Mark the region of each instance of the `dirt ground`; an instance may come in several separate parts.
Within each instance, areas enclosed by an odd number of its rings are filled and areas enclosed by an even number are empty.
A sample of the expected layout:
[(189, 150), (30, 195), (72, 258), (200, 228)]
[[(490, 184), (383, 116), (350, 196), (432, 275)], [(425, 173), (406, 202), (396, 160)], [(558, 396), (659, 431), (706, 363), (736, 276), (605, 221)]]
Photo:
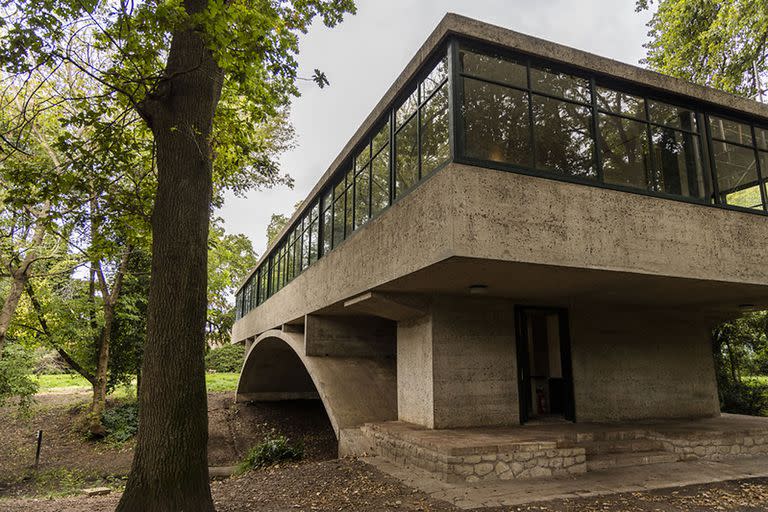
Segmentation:
[[(108, 443), (88, 441), (75, 427), (81, 407), (89, 398), (89, 392), (40, 394), (31, 418), (17, 418), (10, 408), (0, 408), (0, 498), (13, 496), (44, 495), (56, 495), (69, 492), (73, 486), (118, 486), (130, 469), (134, 444), (115, 446)], [(230, 466), (239, 463), (251, 447), (260, 442), (273, 430), (304, 446), (305, 461), (320, 461), (336, 458), (336, 442), (331, 426), (319, 401), (302, 401), (275, 403), (261, 403), (257, 407), (233, 403), (233, 394), (229, 392), (209, 393), (209, 465), (214, 466)], [(43, 443), (39, 468), (34, 470), (36, 431), (43, 429)]]
[[(212, 482), (212, 491), (218, 512), (273, 511), (379, 511), (388, 510), (454, 512), (458, 510), (450, 504), (435, 500), (356, 459), (335, 459), (336, 442), (321, 405), (315, 402), (241, 405), (233, 404), (229, 392), (209, 395), (211, 465), (231, 465), (239, 461), (249, 447), (258, 442), (273, 429), (303, 443), (307, 457), (303, 461), (254, 471), (239, 477)], [(117, 448), (87, 441), (73, 430), (72, 406), (88, 396), (49, 395), (42, 397), (34, 418), (24, 420), (13, 418), (7, 410), (0, 410), (0, 510), (7, 512), (105, 512), (114, 510), (120, 491), (102, 497), (64, 496), (43, 492), (33, 479), (22, 479), (34, 458), (34, 433), (39, 428), (46, 430), (41, 471), (81, 471), (93, 479), (82, 481), (87, 484), (119, 481), (128, 471), (132, 454), (130, 445)], [(619, 494), (607, 497), (557, 501), (492, 510), (496, 512), (659, 512), (768, 511), (768, 479), (755, 479), (648, 492)]]

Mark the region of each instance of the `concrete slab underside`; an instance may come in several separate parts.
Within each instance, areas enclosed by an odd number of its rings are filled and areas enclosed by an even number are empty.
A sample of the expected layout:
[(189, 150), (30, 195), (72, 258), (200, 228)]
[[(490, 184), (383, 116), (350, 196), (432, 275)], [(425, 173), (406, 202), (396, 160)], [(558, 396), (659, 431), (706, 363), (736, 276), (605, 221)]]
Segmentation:
[(768, 477), (768, 456), (756, 456), (716, 461), (694, 461), (625, 467), (590, 472), (575, 476), (487, 482), (473, 484), (444, 482), (433, 477), (431, 473), (417, 468), (400, 466), (380, 457), (362, 458), (371, 465), (430, 495), (431, 497), (451, 503), (460, 508), (469, 509), (484, 507), (511, 506), (560, 499), (588, 497), (627, 492), (635, 492), (749, 478)]

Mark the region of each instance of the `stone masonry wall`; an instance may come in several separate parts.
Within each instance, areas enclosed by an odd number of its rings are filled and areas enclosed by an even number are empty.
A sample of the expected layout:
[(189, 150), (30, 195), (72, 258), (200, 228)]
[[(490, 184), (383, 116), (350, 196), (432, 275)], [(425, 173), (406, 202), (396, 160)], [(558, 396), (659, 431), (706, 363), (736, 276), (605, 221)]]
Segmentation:
[(443, 481), (472, 483), (482, 481), (521, 479), (586, 473), (586, 458), (584, 449), (578, 447), (558, 448), (555, 442), (541, 442), (517, 443), (508, 449), (493, 453), (473, 454), (475, 453), (446, 454), (418, 446), (410, 442), (378, 432), (369, 428), (366, 433), (376, 448), (377, 453), (401, 465), (411, 465), (430, 472)]
[(680, 460), (690, 460), (699, 459), (717, 461), (732, 457), (768, 454), (768, 435), (765, 431), (756, 433), (740, 433), (736, 435), (721, 434), (716, 436), (688, 437), (683, 438), (666, 436), (659, 434), (650, 434), (649, 438), (661, 441), (666, 451), (680, 455)]

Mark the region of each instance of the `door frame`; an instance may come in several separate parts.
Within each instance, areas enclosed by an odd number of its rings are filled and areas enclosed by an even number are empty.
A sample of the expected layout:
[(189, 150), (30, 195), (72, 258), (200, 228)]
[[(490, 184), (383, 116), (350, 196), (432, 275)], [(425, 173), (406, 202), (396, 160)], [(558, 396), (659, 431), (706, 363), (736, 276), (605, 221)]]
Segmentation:
[(531, 400), (530, 363), (528, 351), (528, 333), (526, 315), (527, 311), (556, 313), (558, 317), (562, 376), (564, 384), (565, 401), (563, 411), (563, 416), (566, 420), (576, 422), (575, 403), (573, 380), (572, 355), (568, 312), (567, 308), (560, 307), (515, 305), (515, 323), (517, 362), (519, 412), (521, 425), (530, 420), (528, 411)]

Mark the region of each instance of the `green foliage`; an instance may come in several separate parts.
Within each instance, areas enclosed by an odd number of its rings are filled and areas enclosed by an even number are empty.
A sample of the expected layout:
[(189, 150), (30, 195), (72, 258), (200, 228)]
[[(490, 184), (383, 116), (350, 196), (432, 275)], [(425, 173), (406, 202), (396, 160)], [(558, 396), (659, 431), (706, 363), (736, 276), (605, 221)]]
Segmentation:
[(768, 34), (768, 9), (764, 0), (637, 0), (637, 10), (649, 9), (656, 3), (657, 9), (649, 23), (651, 41), (645, 45), (649, 52), (645, 62), (655, 70), (701, 84), (707, 85), (738, 94), (753, 97), (768, 87), (768, 62), (766, 58)]
[(208, 392), (224, 392), (236, 390), (240, 375), (239, 373), (212, 373), (206, 374), (206, 386)]
[(721, 411), (729, 413), (762, 416), (768, 416), (768, 384), (756, 382), (751, 382), (747, 381), (735, 383), (729, 380), (722, 380), (719, 387)]
[(301, 444), (294, 445), (290, 443), (289, 439), (283, 435), (278, 435), (273, 431), (262, 442), (251, 449), (244, 460), (239, 464), (237, 472), (239, 474), (244, 473), (250, 470), (264, 467), (287, 461), (296, 461), (302, 459), (304, 455), (304, 450)]
[(36, 494), (51, 498), (66, 496), (77, 494), (86, 486), (87, 475), (83, 471), (76, 469), (61, 468), (46, 469), (33, 474)]
[(34, 360), (32, 354), (17, 344), (8, 344), (4, 348), (0, 362), (0, 406), (13, 399), (18, 401), (20, 411), (27, 412), (38, 389), (37, 383), (31, 374), (34, 367)]
[(768, 312), (763, 311), (748, 313), (732, 321), (720, 325), (713, 333), (713, 347), (715, 359), (715, 366), (722, 411), (737, 414), (768, 415), (768, 340)]
[[(209, 233), (207, 338), (209, 345), (221, 345), (229, 342), (229, 335), (235, 316), (233, 299), (235, 292), (235, 288), (247, 275), (257, 262), (257, 257), (250, 240), (243, 234), (226, 234), (221, 224), (221, 219), (216, 218), (212, 221)], [(230, 371), (239, 371), (239, 368)]]
[(115, 444), (122, 444), (132, 439), (138, 431), (138, 404), (135, 400), (106, 408), (102, 417), (102, 423), (107, 432), (106, 441)]
[(266, 234), (267, 238), (267, 244), (268, 246), (274, 243), (277, 239), (282, 230), (284, 229), (288, 222), (289, 218), (282, 214), (272, 214), (270, 221), (268, 225)]
[(208, 372), (223, 373), (236, 373), (240, 371), (243, 365), (244, 351), (244, 346), (237, 344), (228, 344), (217, 348), (211, 349), (206, 356), (205, 361), (206, 369)]

